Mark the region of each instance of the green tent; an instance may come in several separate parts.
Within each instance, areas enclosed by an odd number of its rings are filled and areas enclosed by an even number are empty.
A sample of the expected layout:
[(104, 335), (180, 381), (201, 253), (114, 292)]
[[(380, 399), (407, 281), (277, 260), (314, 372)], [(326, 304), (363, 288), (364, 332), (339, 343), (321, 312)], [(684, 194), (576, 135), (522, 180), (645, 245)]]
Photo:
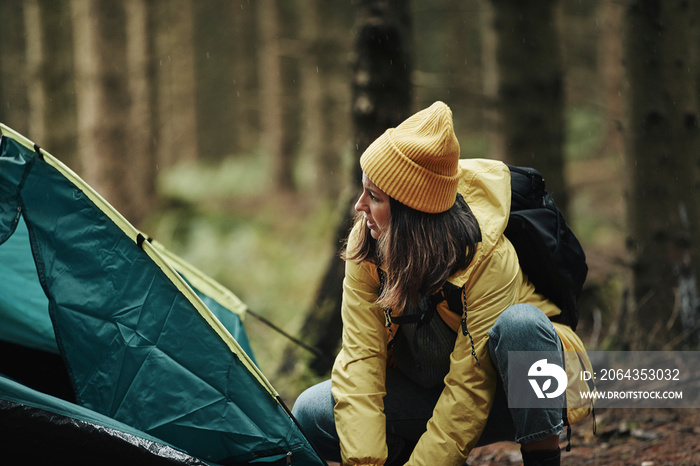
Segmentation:
[[(277, 393), (255, 364), (242, 323), (246, 308), (235, 295), (140, 233), (83, 181), (50, 154), (4, 125), (0, 125), (0, 372), (0, 427), (21, 408), (39, 410), (58, 424), (70, 418), (114, 437), (137, 439), (130, 444), (156, 444), (179, 453), (188, 465), (195, 460), (213, 464), (275, 463), (309, 465), (324, 464), (296, 424)], [(65, 373), (68, 396), (43, 391), (42, 383), (57, 381), (61, 377), (49, 375), (58, 368)], [(145, 451), (164, 451), (155, 447)]]

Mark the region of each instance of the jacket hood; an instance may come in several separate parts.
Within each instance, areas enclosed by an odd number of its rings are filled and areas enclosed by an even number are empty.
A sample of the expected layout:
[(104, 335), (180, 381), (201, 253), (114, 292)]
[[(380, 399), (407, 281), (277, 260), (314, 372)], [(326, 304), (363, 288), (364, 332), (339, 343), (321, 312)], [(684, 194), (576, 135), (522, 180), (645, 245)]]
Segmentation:
[[(482, 239), (478, 246), (475, 261), (481, 256), (489, 254), (502, 238), (507, 225), (511, 204), (511, 195), (510, 172), (506, 164), (500, 161), (488, 159), (462, 159), (459, 163), (461, 173), (458, 187), (458, 191), (463, 197), (478, 221)], [(450, 278), (450, 282), (458, 286), (462, 286), (466, 280), (467, 272), (461, 272)]]

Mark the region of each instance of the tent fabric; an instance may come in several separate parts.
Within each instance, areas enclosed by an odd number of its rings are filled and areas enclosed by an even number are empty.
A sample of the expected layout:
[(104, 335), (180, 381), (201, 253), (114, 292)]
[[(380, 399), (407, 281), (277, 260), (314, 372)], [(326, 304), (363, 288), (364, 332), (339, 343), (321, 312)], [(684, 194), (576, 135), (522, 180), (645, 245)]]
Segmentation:
[[(27, 228), (24, 221), (18, 221), (13, 234), (0, 246), (0, 297), (0, 313), (3, 323), (0, 327), (0, 340), (21, 344), (28, 347), (40, 349), (51, 353), (58, 354), (53, 327), (47, 311), (48, 307), (48, 301), (39, 282), (30, 247)], [(1, 209), (5, 202), (0, 202)], [(10, 217), (3, 214), (2, 218)]]
[(29, 286), (17, 285), (11, 293), (0, 295), (0, 317), (5, 321), (27, 310), (17, 329), (14, 343), (29, 344), (36, 338), (44, 348), (52, 339), (46, 322), (51, 322), (57, 351), (62, 355), (80, 406), (137, 429), (206, 461), (223, 464), (277, 460), (289, 456), (293, 464), (324, 464), (281, 402), (279, 396), (255, 364), (240, 319), (246, 308), (234, 295), (138, 232), (91, 188), (55, 158), (5, 126), (0, 126), (0, 248), (4, 263), (13, 270), (0, 270), (5, 278), (13, 274), (35, 284)]

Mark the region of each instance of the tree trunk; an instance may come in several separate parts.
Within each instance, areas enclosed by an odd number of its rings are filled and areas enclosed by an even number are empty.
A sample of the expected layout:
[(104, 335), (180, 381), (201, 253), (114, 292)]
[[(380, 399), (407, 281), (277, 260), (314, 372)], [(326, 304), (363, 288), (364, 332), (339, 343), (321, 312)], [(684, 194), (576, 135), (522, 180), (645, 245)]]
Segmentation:
[(26, 49), (27, 65), (29, 112), (29, 137), (75, 170), (79, 172), (78, 159), (76, 152), (76, 112), (72, 39), (70, 24), (70, 9), (68, 3), (45, 0), (31, 0), (24, 3), (24, 14), (27, 45)]
[(481, 13), (482, 64), (484, 105), (483, 109), (484, 129), (488, 146), (488, 157), (500, 160), (506, 160), (505, 138), (501, 134), (501, 119), (498, 109), (499, 97), (498, 99), (499, 73), (497, 59), (497, 53), (498, 39), (494, 24), (495, 11), (492, 1), (484, 1), (482, 6)]
[(236, 139), (239, 135), (237, 129), (238, 123), (234, 117), (234, 111), (237, 102), (233, 67), (237, 59), (235, 47), (235, 31), (232, 25), (241, 11), (239, 4), (230, 0), (208, 0), (204, 2), (195, 2), (194, 38), (197, 51), (194, 57), (197, 86), (198, 129), (201, 157), (209, 160), (217, 161), (236, 150)]
[(129, 219), (128, 203), (123, 196), (124, 191), (121, 184), (126, 176), (124, 155), (126, 150), (128, 103), (125, 74), (125, 47), (124, 12), (122, 4), (108, 0), (93, 1), (73, 0), (71, 4), (73, 19), (77, 108), (78, 144), (85, 180)]
[[(378, 0), (361, 0), (356, 3), (355, 44), (355, 56), (353, 80), (353, 117), (355, 136), (356, 161), (369, 145), (389, 127), (394, 127), (410, 115), (411, 96), (410, 21), (409, 2), (405, 0), (394, 2)], [(344, 263), (338, 256), (334, 256), (323, 279), (314, 304), (310, 310), (302, 327), (303, 338), (321, 352), (311, 360), (309, 366), (318, 376), (327, 373), (331, 368), (338, 349), (342, 331), (341, 309), (344, 272)], [(343, 220), (339, 224), (336, 234), (337, 246), (346, 237), (352, 222), (353, 197), (345, 203)], [(286, 352), (278, 373), (283, 376), (292, 373), (300, 352), (293, 350)], [(361, 170), (357, 162), (353, 177), (359, 192)]]
[(319, 186), (330, 199), (337, 200), (346, 193), (349, 183), (347, 164), (352, 132), (351, 115), (351, 90), (348, 84), (348, 54), (352, 47), (351, 34), (347, 34), (353, 26), (353, 5), (349, 2), (334, 3), (321, 1), (319, 8), (319, 19), (322, 41), (319, 45), (319, 74), (323, 83), (322, 114), (333, 117), (325, 118), (317, 168), (323, 179), (319, 182)]
[(308, 13), (302, 15), (300, 32), (303, 46), (301, 57), (301, 73), (303, 112), (303, 125), (301, 131), (304, 136), (303, 153), (306, 159), (313, 162), (313, 180), (318, 193), (329, 199), (337, 199), (344, 187), (343, 170), (343, 155), (346, 149), (349, 123), (349, 112), (345, 111), (349, 100), (349, 88), (344, 89), (347, 78), (346, 66), (339, 61), (345, 59), (347, 49), (343, 48), (342, 40), (351, 24), (339, 24), (335, 18), (347, 17), (336, 13), (341, 5), (320, 0), (306, 0), (301, 8)]
[(541, 171), (547, 182), (547, 188), (561, 210), (565, 212), (568, 203), (564, 170), (563, 146), (565, 125), (562, 63), (554, 11), (557, 0), (490, 0), (493, 8), (492, 26), (495, 32), (498, 82), (498, 98), (497, 105), (499, 118), (498, 129), (503, 138), (504, 159), (517, 165), (531, 166)]
[(257, 4), (260, 36), (259, 57), (259, 73), (261, 92), (261, 111), (262, 147), (270, 156), (272, 161), (273, 179), (276, 188), (283, 192), (290, 192), (294, 190), (293, 164), (292, 156), (294, 152), (292, 148), (287, 146), (289, 126), (285, 118), (283, 75), (285, 70), (282, 61), (280, 13), (279, 0), (262, 0)]
[(632, 316), (626, 318), (627, 326), (620, 338), (632, 348), (672, 349), (689, 342), (697, 343), (697, 326), (700, 318), (697, 281), (698, 267), (698, 243), (697, 232), (700, 228), (697, 186), (698, 122), (698, 106), (694, 74), (690, 66), (687, 50), (691, 32), (690, 25), (689, 2), (678, 0), (632, 0), (626, 13), (626, 35), (625, 60), (629, 86), (626, 133), (626, 156), (629, 175), (628, 221), (629, 235), (627, 243), (632, 265)]
[(234, 117), (234, 125), (230, 130), (236, 134), (235, 153), (253, 153), (258, 147), (261, 121), (260, 112), (260, 90), (258, 81), (259, 59), (256, 47), (251, 46), (251, 38), (257, 37), (256, 11), (259, 3), (246, 0), (235, 0), (234, 5), (236, 13), (231, 27), (234, 33), (232, 52), (234, 56), (234, 61), (231, 78), (232, 87), (230, 92), (235, 96)]
[[(411, 81), (412, 66), (410, 52), (410, 15), (409, 2), (405, 0), (390, 2), (378, 0), (356, 0), (357, 11), (355, 31), (355, 60), (353, 72), (353, 106), (352, 110), (355, 135), (355, 147), (357, 160), (367, 147), (388, 128), (396, 126), (410, 115), (412, 94)], [(355, 179), (359, 186), (361, 175), (359, 163), (356, 163)]]
[(622, 156), (624, 152), (624, 144), (622, 131), (623, 107), (622, 93), (623, 83), (623, 68), (622, 59), (623, 53), (621, 32), (623, 7), (613, 0), (600, 0), (598, 7), (598, 18), (600, 18), (600, 35), (598, 46), (599, 67), (602, 104), (605, 113), (606, 127), (606, 134), (604, 140), (605, 147), (613, 154)]
[[(450, 13), (455, 9), (454, 5), (448, 7), (448, 35), (450, 42), (447, 51), (448, 62), (446, 66), (448, 83), (446, 92), (455, 117), (455, 128), (462, 147), (461, 158), (487, 156), (479, 153), (475, 154), (469, 150), (470, 146), (480, 147), (484, 132), (484, 122), (483, 113), (484, 109), (483, 82), (485, 75), (482, 71), (483, 49), (481, 27), (482, 10), (483, 2), (479, 0), (463, 0), (455, 14)], [(424, 105), (433, 104), (432, 99)], [(444, 100), (439, 94), (436, 99)]]
[[(303, 152), (309, 160), (313, 161), (314, 167), (314, 181), (319, 193), (328, 193), (324, 182), (327, 178), (321, 169), (325, 156), (324, 151), (326, 147), (323, 140), (328, 136), (328, 124), (331, 120), (324, 110), (325, 95), (321, 71), (325, 65), (320, 61), (323, 41), (321, 35), (324, 28), (320, 21), (320, 9), (324, 0), (304, 0), (301, 5), (306, 14), (301, 16), (301, 38), (304, 52), (301, 59), (301, 77), (303, 101), (302, 131), (305, 135)], [(334, 159), (330, 155), (328, 159)]]
[(3, 18), (2, 31), (3, 41), (0, 50), (0, 122), (23, 134), (29, 136), (28, 120), (29, 106), (27, 97), (28, 93), (28, 86), (26, 80), (17, 77), (26, 76), (28, 71), (25, 65), (26, 59), (25, 46), (26, 48), (24, 25), (22, 21), (23, 9), (23, 0), (2, 0), (0, 4), (0, 18)]
[(128, 150), (124, 155), (125, 170), (128, 174), (125, 182), (128, 187), (127, 193), (129, 205), (128, 211), (132, 214), (129, 220), (138, 225), (156, 203), (156, 158), (155, 153), (157, 137), (155, 122), (156, 118), (154, 48), (152, 32), (154, 25), (153, 5), (147, 0), (126, 0), (124, 4), (126, 8), (127, 30), (126, 54), (128, 79), (128, 90), (130, 99), (128, 137)]
[(170, 0), (166, 2), (155, 2), (150, 6), (156, 9), (156, 25), (154, 29), (156, 36), (155, 50), (158, 67), (156, 76), (158, 92), (156, 98), (158, 103), (156, 128), (158, 133), (157, 160), (161, 169), (170, 167), (179, 161), (187, 160), (192, 161), (198, 159), (198, 143), (196, 101), (196, 88), (194, 67), (193, 14), (192, 0)]
[(412, 13), (416, 35), (414, 40), (415, 60), (413, 75), (413, 98), (420, 108), (424, 108), (438, 100), (445, 101), (451, 108), (455, 116), (455, 131), (459, 138), (462, 150), (462, 157), (478, 156), (469, 148), (481, 146), (472, 142), (482, 138), (483, 124), (482, 110), (483, 106), (483, 74), (481, 69), (482, 41), (480, 26), (481, 20), (481, 0), (435, 0), (428, 2), (412, 2)]

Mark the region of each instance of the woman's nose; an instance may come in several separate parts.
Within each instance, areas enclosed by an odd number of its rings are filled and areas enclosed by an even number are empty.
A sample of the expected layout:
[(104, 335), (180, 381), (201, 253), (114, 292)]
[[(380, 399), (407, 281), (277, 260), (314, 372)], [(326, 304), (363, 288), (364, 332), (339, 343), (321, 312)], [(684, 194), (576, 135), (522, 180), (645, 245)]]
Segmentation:
[(363, 212), (367, 211), (367, 207), (365, 201), (364, 203), (364, 198), (365, 196), (363, 192), (360, 197), (358, 199), (354, 207), (357, 212)]

